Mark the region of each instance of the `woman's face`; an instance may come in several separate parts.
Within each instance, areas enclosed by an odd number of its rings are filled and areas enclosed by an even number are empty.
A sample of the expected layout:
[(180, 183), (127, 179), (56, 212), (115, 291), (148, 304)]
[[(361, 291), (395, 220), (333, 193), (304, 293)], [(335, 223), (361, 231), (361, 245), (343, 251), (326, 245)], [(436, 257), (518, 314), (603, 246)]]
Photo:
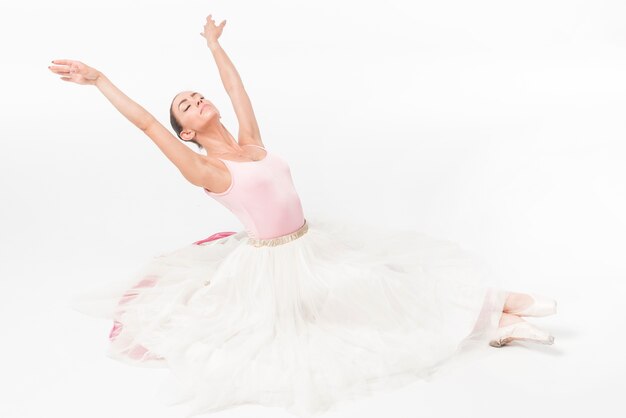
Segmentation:
[(191, 91), (185, 91), (180, 93), (175, 97), (172, 105), (172, 109), (175, 115), (183, 127), (183, 132), (190, 130), (199, 131), (206, 125), (217, 122), (221, 116), (217, 108), (200, 93)]

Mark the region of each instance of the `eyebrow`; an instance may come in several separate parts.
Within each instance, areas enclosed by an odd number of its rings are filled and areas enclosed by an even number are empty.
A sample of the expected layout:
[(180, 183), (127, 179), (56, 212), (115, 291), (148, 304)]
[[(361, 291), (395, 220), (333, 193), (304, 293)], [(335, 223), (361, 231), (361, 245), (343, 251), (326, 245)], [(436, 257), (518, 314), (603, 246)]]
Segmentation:
[[(178, 109), (180, 110), (180, 106), (183, 102), (187, 101), (187, 99), (183, 99), (180, 103), (179, 101)], [(196, 92), (195, 92), (193, 93), (192, 93), (191, 97), (195, 97), (193, 96), (200, 94)]]

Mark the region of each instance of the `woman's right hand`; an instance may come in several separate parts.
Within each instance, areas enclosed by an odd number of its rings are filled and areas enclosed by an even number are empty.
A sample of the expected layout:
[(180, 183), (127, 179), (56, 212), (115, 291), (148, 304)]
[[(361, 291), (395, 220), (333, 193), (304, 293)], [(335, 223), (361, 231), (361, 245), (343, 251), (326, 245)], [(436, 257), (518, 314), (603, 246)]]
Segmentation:
[(97, 70), (79, 61), (63, 59), (53, 60), (52, 63), (57, 65), (47, 67), (53, 72), (62, 76), (61, 79), (65, 81), (71, 81), (78, 84), (89, 85), (94, 85), (101, 73)]

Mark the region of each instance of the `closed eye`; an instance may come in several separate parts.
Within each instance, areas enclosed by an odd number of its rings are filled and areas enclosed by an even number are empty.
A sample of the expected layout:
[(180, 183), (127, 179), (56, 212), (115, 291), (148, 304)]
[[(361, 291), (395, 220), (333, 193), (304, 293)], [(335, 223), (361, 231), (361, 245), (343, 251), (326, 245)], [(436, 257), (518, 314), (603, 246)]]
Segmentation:
[[(185, 111), (189, 109), (190, 105), (188, 106), (183, 110)], [(204, 100), (204, 97), (201, 97), (202, 100)]]

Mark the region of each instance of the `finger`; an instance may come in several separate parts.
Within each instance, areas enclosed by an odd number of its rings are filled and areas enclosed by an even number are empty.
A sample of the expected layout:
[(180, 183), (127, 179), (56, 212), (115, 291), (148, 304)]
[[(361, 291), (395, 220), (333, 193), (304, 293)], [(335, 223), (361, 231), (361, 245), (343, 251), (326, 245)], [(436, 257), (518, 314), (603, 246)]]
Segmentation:
[(51, 66), (47, 67), (54, 71), (69, 71), (69, 67), (65, 66)]
[(73, 80), (69, 77), (61, 77), (61, 80), (66, 81), (71, 81)]
[(69, 65), (72, 63), (72, 60), (64, 59), (58, 59), (56, 60), (52, 60), (52, 63), (56, 64)]
[(226, 20), (222, 21), (223, 22), (219, 25), (223, 27), (226, 23)]
[(51, 71), (56, 74), (65, 75), (69, 75), (70, 73), (70, 71), (68, 70), (62, 70), (54, 69), (50, 68)]

